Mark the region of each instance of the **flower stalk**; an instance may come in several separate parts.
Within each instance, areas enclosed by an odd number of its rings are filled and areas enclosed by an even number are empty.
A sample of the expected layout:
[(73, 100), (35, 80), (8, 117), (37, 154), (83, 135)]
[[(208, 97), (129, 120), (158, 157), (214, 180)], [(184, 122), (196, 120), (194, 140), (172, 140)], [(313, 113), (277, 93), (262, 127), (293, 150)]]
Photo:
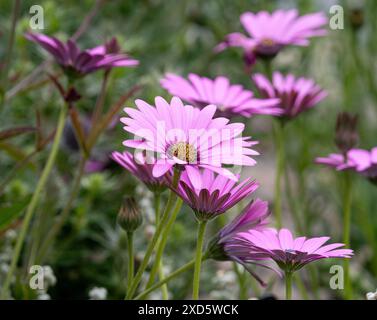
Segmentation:
[[(170, 233), (173, 225), (181, 208), (183, 202), (181, 198), (177, 198), (174, 209), (167, 223), (166, 227), (163, 231), (162, 235), (157, 248), (155, 261), (151, 271), (149, 279), (146, 288), (150, 287), (153, 283), (155, 279), (155, 277), (158, 271), (160, 274), (160, 270), (162, 266), (162, 258), (164, 250), (166, 246), (167, 240)], [(162, 280), (161, 278), (160, 276), (160, 280)]]
[(198, 300), (199, 298), (200, 275), (202, 259), (202, 254), (203, 248), (204, 238), (206, 227), (208, 221), (204, 220), (205, 221), (200, 221), (198, 225), (198, 229), (197, 244), (195, 262), (194, 274), (193, 283), (193, 294), (192, 296), (193, 300)]
[(286, 300), (291, 300), (292, 298), (292, 272), (288, 271), (285, 271), (285, 288)]
[[(194, 267), (195, 263), (195, 259), (192, 260), (181, 267), (167, 276), (162, 280), (150, 287), (145, 290), (135, 297), (135, 300), (139, 300), (144, 299), (152, 292), (159, 288), (163, 285), (167, 283), (174, 278), (187, 271)], [(205, 256), (203, 256), (203, 261), (205, 258)]]
[[(126, 299), (132, 299), (133, 296), (141, 280), (143, 274), (148, 265), (150, 259), (152, 255), (154, 249), (165, 226), (168, 221), (170, 214), (174, 204), (177, 197), (173, 190), (171, 190), (169, 196), (167, 204), (163, 214), (157, 227), (154, 235), (148, 246), (142, 262), (140, 266), (137, 271), (133, 281), (131, 287), (127, 290)], [(179, 169), (175, 169), (174, 172), (173, 183), (173, 187), (176, 187), (178, 185), (180, 174), (181, 173)]]
[[(352, 184), (350, 172), (346, 171), (344, 177), (344, 190), (343, 207), (344, 205), (343, 212), (344, 210), (343, 234), (344, 238), (343, 241), (346, 247), (350, 247), (350, 235), (351, 217), (352, 195)], [(346, 299), (352, 299), (352, 286), (350, 278), (349, 269), (349, 259), (344, 259), (344, 271), (345, 291), (344, 291)]]
[(67, 107), (65, 104), (60, 111), (57, 127), (54, 140), (52, 146), (47, 162), (44, 168), (33, 195), (26, 212), (18, 239), (17, 240), (13, 253), (11, 264), (2, 288), (2, 299), (6, 296), (18, 262), (24, 241), (31, 221), (33, 216), (41, 194), (42, 193), (48, 178), (50, 174), (54, 164), (60, 143), (64, 126), (67, 113)]
[(128, 266), (127, 283), (127, 287), (128, 289), (131, 285), (133, 280), (134, 272), (134, 260), (133, 241), (133, 232), (127, 232), (127, 238), (128, 258)]
[(274, 201), (274, 209), (277, 229), (282, 227), (282, 189), (281, 187), (282, 183), (282, 179), (284, 171), (284, 156), (285, 158), (284, 151), (284, 130), (282, 122), (279, 120), (274, 121), (274, 135), (276, 150), (276, 169), (275, 178)]

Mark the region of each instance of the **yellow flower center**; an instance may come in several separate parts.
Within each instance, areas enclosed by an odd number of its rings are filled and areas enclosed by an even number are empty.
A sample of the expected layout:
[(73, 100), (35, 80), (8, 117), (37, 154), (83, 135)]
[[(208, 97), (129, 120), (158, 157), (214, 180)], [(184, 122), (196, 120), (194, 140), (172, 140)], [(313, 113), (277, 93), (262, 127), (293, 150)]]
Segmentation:
[(266, 38), (262, 40), (261, 43), (263, 46), (270, 47), (274, 46), (276, 44), (275, 41), (269, 38)]
[(189, 143), (183, 142), (179, 142), (175, 144), (171, 146), (170, 146), (168, 151), (169, 155), (173, 157), (173, 156), (183, 161), (190, 163), (196, 162), (197, 158), (197, 152), (194, 146), (190, 145)]

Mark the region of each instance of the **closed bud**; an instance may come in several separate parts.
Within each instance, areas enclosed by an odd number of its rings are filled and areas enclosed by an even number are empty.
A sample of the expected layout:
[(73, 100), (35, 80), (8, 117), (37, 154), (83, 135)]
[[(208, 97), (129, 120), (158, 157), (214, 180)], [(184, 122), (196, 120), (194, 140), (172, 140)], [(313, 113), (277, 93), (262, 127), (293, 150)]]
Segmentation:
[(118, 224), (127, 232), (134, 232), (142, 223), (142, 216), (140, 212), (139, 208), (134, 198), (132, 197), (128, 197), (124, 198), (123, 203), (118, 214), (117, 221)]
[(358, 138), (357, 126), (358, 116), (345, 112), (343, 112), (338, 114), (336, 125), (335, 143), (338, 148), (342, 153), (342, 154), (346, 155), (348, 151), (355, 147), (358, 143), (359, 137)]
[(121, 49), (117, 40), (114, 36), (112, 39), (107, 42), (106, 42), (105, 46), (105, 50), (107, 54), (115, 54), (120, 53)]
[(350, 23), (353, 29), (356, 30), (360, 29), (363, 26), (364, 22), (364, 12), (362, 8), (354, 8), (350, 10), (349, 17)]
[(81, 95), (78, 92), (74, 87), (70, 87), (66, 93), (65, 93), (64, 97), (65, 101), (69, 103), (76, 102), (81, 99)]

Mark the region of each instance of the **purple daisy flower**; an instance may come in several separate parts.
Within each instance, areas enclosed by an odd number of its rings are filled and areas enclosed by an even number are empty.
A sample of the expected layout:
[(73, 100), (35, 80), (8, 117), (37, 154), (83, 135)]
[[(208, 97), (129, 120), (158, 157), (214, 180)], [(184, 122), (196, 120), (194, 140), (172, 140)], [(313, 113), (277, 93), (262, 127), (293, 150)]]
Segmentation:
[(259, 187), (258, 183), (250, 178), (246, 179), (239, 183), (233, 180), (227, 178), (221, 175), (217, 175), (211, 170), (205, 169), (196, 176), (189, 176), (186, 172), (182, 173), (178, 186), (175, 191), (192, 209), (199, 221), (212, 219), (225, 212), (231, 208), (240, 201), (255, 191)]
[(331, 238), (327, 237), (319, 237), (307, 239), (306, 237), (302, 237), (294, 238), (292, 234), (289, 230), (285, 229), (278, 230), (270, 228), (262, 230), (250, 230), (246, 232), (242, 232), (233, 237), (233, 241), (229, 241), (225, 246), (225, 250), (228, 255), (235, 256), (245, 262), (252, 261), (267, 261), (271, 260), (275, 261), (280, 268), (286, 272), (291, 273), (300, 269), (309, 263), (318, 260), (330, 258), (350, 258), (353, 254), (353, 250), (349, 249), (339, 249), (345, 245), (341, 243), (328, 244), (324, 244)]
[(242, 85), (235, 84), (230, 84), (229, 79), (223, 76), (217, 77), (213, 80), (206, 77), (201, 77), (192, 73), (188, 75), (188, 80), (178, 75), (168, 73), (160, 82), (162, 86), (171, 94), (177, 96), (186, 101), (200, 108), (213, 104), (217, 106), (217, 110), (216, 115), (225, 117), (240, 116), (238, 115), (249, 117), (256, 114), (275, 115), (281, 115), (282, 109), (277, 107), (280, 101), (279, 99), (259, 99), (255, 98), (253, 92), (245, 89)]
[(274, 57), (281, 49), (289, 45), (306, 46), (309, 44), (309, 38), (316, 36), (324, 36), (327, 31), (323, 27), (327, 24), (328, 18), (321, 12), (314, 13), (301, 16), (295, 8), (290, 10), (277, 10), (272, 13), (261, 11), (257, 13), (247, 12), (242, 14), (240, 18), (241, 23), (249, 35), (249, 36), (239, 33), (232, 33), (227, 36), (224, 42), (220, 43), (216, 48), (217, 51), (221, 51), (228, 47), (243, 47), (245, 60), (249, 64), (253, 64), (257, 57), (266, 58)]
[(284, 77), (280, 72), (273, 72), (272, 83), (270, 81), (267, 77), (261, 74), (255, 74), (252, 78), (262, 97), (267, 98), (278, 98), (282, 101), (280, 105), (283, 111), (282, 116), (287, 119), (292, 119), (302, 112), (312, 108), (313, 107), (327, 96), (327, 92), (319, 87), (312, 79), (302, 78), (304, 77), (296, 78), (291, 73)]
[(153, 176), (159, 177), (170, 171), (173, 167), (186, 170), (187, 174), (193, 182), (200, 181), (200, 174), (199, 169), (209, 169), (237, 181), (236, 175), (222, 165), (254, 166), (257, 162), (250, 157), (259, 153), (249, 148), (258, 143), (249, 139), (241, 136), (244, 129), (244, 124), (240, 123), (229, 124), (229, 120), (225, 118), (213, 118), (217, 108), (213, 104), (200, 109), (188, 105), (184, 105), (179, 98), (173, 97), (170, 104), (161, 97), (155, 97), (155, 107), (141, 100), (135, 100), (137, 108), (124, 108), (128, 116), (120, 119), (125, 124), (124, 129), (135, 135), (135, 139), (130, 139), (123, 142), (125, 146), (154, 153), (157, 160), (153, 168)]
[(370, 150), (358, 149), (352, 149), (347, 151), (346, 155), (333, 153), (326, 157), (319, 157), (315, 159), (316, 163), (320, 164), (324, 164), (334, 168), (339, 171), (348, 170), (352, 170), (358, 173), (367, 178), (372, 182), (377, 183), (377, 147), (375, 147)]
[(80, 50), (75, 41), (69, 40), (65, 43), (54, 37), (50, 37), (43, 34), (33, 33), (27, 33), (26, 38), (31, 41), (38, 43), (41, 47), (52, 55), (56, 61), (69, 76), (80, 77), (100, 69), (107, 69), (115, 67), (130, 67), (138, 65), (138, 61), (131, 58), (125, 54), (119, 53), (119, 47), (115, 38), (114, 38), (104, 45), (85, 50)]
[(153, 168), (153, 164), (149, 164), (154, 161), (150, 159), (147, 160), (145, 156), (141, 153), (136, 153), (134, 157), (131, 153), (126, 151), (122, 153), (118, 152), (113, 152), (111, 156), (114, 161), (115, 161), (144, 183), (148, 188), (150, 190), (155, 193), (159, 193), (163, 191), (167, 188), (167, 184), (165, 178), (161, 177), (157, 178), (152, 175)]

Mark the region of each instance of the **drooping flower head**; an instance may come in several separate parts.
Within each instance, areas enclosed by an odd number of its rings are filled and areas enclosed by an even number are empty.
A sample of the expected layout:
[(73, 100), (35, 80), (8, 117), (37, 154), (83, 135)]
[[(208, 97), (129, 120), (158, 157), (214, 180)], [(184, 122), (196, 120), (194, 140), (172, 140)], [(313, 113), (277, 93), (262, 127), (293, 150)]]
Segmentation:
[(33, 33), (27, 33), (26, 38), (31, 41), (38, 43), (41, 47), (52, 55), (58, 64), (62, 67), (66, 74), (72, 77), (80, 77), (100, 69), (107, 69), (115, 67), (130, 67), (138, 65), (138, 61), (131, 58), (125, 54), (119, 52), (119, 47), (115, 38), (112, 39), (104, 45), (85, 50), (80, 50), (75, 41), (70, 39), (65, 43), (54, 37), (50, 37), (43, 34)]
[(268, 202), (257, 199), (251, 201), (243, 210), (243, 211), (217, 233), (210, 243), (209, 248), (211, 258), (217, 260), (237, 260), (237, 257), (230, 256), (224, 251), (224, 247), (228, 241), (231, 241), (234, 236), (241, 232), (245, 232), (249, 230), (263, 230), (268, 223), (269, 212), (268, 207)]
[(277, 107), (280, 99), (259, 99), (255, 98), (253, 92), (245, 89), (242, 85), (237, 85), (231, 84), (228, 78), (221, 76), (217, 77), (213, 80), (206, 77), (201, 77), (192, 73), (188, 75), (188, 80), (178, 75), (168, 73), (160, 82), (163, 88), (169, 91), (170, 94), (177, 96), (197, 107), (202, 108), (210, 104), (217, 105), (217, 110), (216, 115), (225, 117), (242, 116), (249, 117), (256, 114), (275, 115), (280, 115), (283, 111)]
[(243, 261), (266, 261), (273, 260), (280, 268), (286, 272), (293, 272), (299, 270), (307, 264), (314, 261), (329, 258), (351, 258), (354, 250), (341, 248), (345, 245), (341, 243), (328, 244), (324, 244), (331, 238), (327, 237), (320, 237), (312, 238), (300, 237), (294, 238), (291, 232), (287, 229), (275, 230), (277, 229), (268, 228), (263, 230), (250, 230), (246, 232), (241, 232), (235, 236), (233, 241), (227, 243), (224, 250), (230, 255), (234, 255)]
[(175, 190), (178, 195), (190, 206), (199, 220), (210, 220), (227, 211), (240, 201), (255, 191), (259, 187), (258, 183), (250, 178), (246, 179), (239, 183), (224, 176), (216, 174), (212, 171), (208, 169), (204, 169), (195, 176), (191, 175), (189, 176), (185, 171), (181, 176), (178, 186)]
[(334, 168), (339, 171), (350, 170), (360, 174), (365, 177), (369, 179), (373, 183), (377, 183), (377, 147), (375, 147), (370, 150), (360, 149), (352, 149), (347, 152), (346, 155), (333, 153), (326, 157), (319, 157), (315, 159), (316, 163), (326, 165)]
[(126, 151), (122, 153), (118, 152), (113, 152), (111, 157), (115, 161), (144, 183), (152, 192), (159, 193), (167, 188), (167, 183), (163, 177), (154, 177), (152, 173), (154, 163), (153, 159), (147, 159), (145, 155), (140, 152), (133, 155), (129, 152)]
[(216, 49), (220, 51), (228, 47), (243, 47), (245, 60), (248, 64), (254, 64), (257, 57), (266, 58), (272, 58), (283, 48), (290, 45), (305, 46), (309, 45), (309, 38), (316, 36), (322, 36), (326, 34), (326, 30), (323, 28), (327, 22), (327, 18), (324, 14), (320, 12), (299, 16), (298, 12), (295, 8), (290, 10), (277, 10), (272, 13), (261, 11), (257, 13), (247, 12), (242, 14), (240, 18), (241, 23), (249, 36), (239, 33), (232, 33), (227, 36), (224, 42), (220, 43)]
[(335, 143), (338, 148), (342, 153), (344, 155), (346, 155), (348, 151), (356, 147), (359, 139), (357, 128), (358, 116), (345, 112), (340, 112), (337, 117), (335, 135)]
[(279, 72), (273, 72), (272, 82), (265, 76), (261, 74), (255, 74), (252, 78), (262, 97), (267, 98), (278, 98), (282, 101), (280, 105), (283, 111), (282, 117), (285, 119), (292, 119), (302, 112), (312, 108), (327, 96), (327, 92), (319, 87), (312, 79), (302, 78), (304, 77), (296, 78), (291, 74), (284, 76)]
[(197, 181), (199, 176), (199, 169), (209, 169), (222, 175), (227, 175), (230, 179), (237, 180), (236, 175), (223, 165), (255, 166), (256, 161), (249, 156), (259, 154), (250, 148), (257, 143), (241, 135), (244, 129), (244, 124), (240, 123), (229, 124), (229, 120), (225, 118), (213, 118), (217, 108), (213, 104), (200, 109), (188, 105), (184, 105), (179, 98), (173, 97), (170, 104), (161, 97), (156, 97), (154, 107), (141, 100), (135, 100), (137, 108), (124, 108), (128, 116), (120, 119), (125, 124), (124, 129), (133, 134), (134, 138), (122, 142), (125, 146), (154, 153), (157, 160), (153, 168), (153, 176), (160, 177), (173, 168), (185, 170), (192, 181)]
[(246, 262), (240, 259), (237, 255), (231, 254), (225, 251), (228, 242), (232, 242), (234, 237), (239, 233), (251, 230), (264, 230), (268, 222), (269, 211), (268, 208), (268, 202), (257, 199), (250, 202), (244, 209), (240, 215), (239, 215), (224, 227), (210, 242), (207, 250), (208, 258), (220, 261), (234, 261), (242, 265), (263, 287), (265, 284), (261, 278), (250, 268), (249, 264), (259, 265), (257, 261), (248, 261)]

